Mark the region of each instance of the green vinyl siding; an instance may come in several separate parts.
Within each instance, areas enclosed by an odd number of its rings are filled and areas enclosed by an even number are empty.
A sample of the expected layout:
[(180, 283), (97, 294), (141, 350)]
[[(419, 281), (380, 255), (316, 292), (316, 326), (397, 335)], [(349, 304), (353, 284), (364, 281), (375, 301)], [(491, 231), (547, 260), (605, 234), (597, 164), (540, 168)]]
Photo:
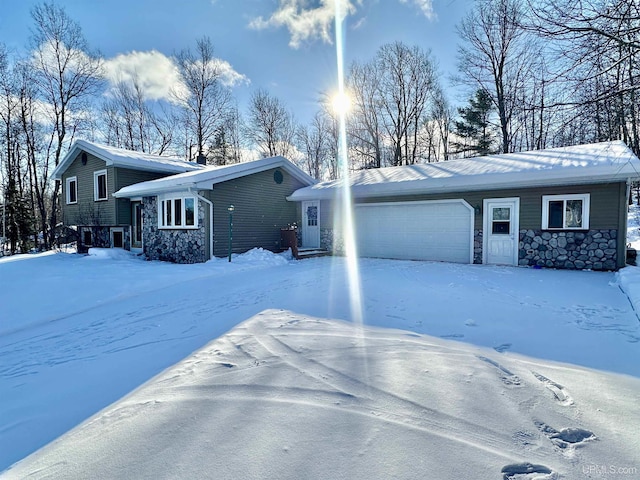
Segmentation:
[[(590, 202), (590, 229), (621, 229), (619, 213), (622, 189), (626, 192), (626, 185), (623, 181), (614, 183), (566, 186), (544, 187), (525, 189), (490, 190), (485, 191), (463, 192), (431, 195), (425, 194), (402, 196), (392, 196), (380, 197), (356, 200), (360, 203), (372, 203), (448, 199), (465, 199), (473, 208), (479, 207), (480, 213), (475, 213), (475, 229), (482, 229), (483, 224), (482, 207), (484, 199), (520, 197), (520, 229), (540, 229), (542, 221), (542, 195), (556, 195), (588, 193), (591, 195)], [(331, 219), (324, 218), (322, 222), (323, 227), (331, 222)], [(328, 208), (321, 211), (325, 213), (331, 212)]]
[[(265, 171), (214, 185), (213, 191), (208, 191), (206, 197), (214, 203), (214, 256), (224, 256), (228, 255), (229, 217), (228, 207), (234, 204), (233, 221), (233, 253), (241, 253), (256, 247), (260, 247), (277, 252), (280, 248), (280, 230), (297, 221), (297, 202), (289, 202), (285, 199), (296, 190), (305, 186), (283, 169), (269, 169)], [(282, 172), (283, 180), (279, 185), (274, 179), (275, 170)]]
[[(114, 191), (114, 167), (106, 167), (105, 161), (87, 153), (87, 161), (84, 166), (81, 161), (82, 153), (81, 151), (62, 176), (62, 194), (61, 198), (63, 215), (63, 222), (67, 225), (115, 225), (115, 203), (111, 196)], [(94, 171), (107, 170), (107, 192), (108, 200), (94, 202)], [(77, 204), (66, 205), (66, 178), (77, 176)]]
[[(123, 226), (131, 225), (131, 208), (129, 199), (115, 199), (111, 194), (126, 186), (141, 182), (159, 178), (169, 175), (165, 173), (142, 171), (111, 166), (107, 167), (104, 161), (88, 153), (86, 165), (82, 165), (82, 153), (81, 151), (62, 175), (62, 192), (61, 199), (64, 225)], [(107, 200), (94, 201), (94, 171), (107, 170)], [(77, 204), (66, 205), (66, 178), (77, 176)]]
[[(123, 168), (114, 168), (114, 176), (115, 192), (127, 186), (142, 182), (161, 178), (168, 175), (165, 173), (149, 172)], [(120, 198), (122, 199), (115, 199), (116, 209), (116, 225), (131, 225), (131, 203), (129, 199)]]

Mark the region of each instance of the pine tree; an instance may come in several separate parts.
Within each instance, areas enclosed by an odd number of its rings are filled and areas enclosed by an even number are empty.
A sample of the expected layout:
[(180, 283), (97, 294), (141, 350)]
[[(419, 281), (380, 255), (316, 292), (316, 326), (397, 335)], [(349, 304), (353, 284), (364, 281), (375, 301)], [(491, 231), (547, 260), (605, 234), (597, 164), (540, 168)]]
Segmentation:
[(463, 153), (466, 157), (470, 156), (487, 155), (495, 152), (493, 132), (492, 126), (490, 122), (490, 118), (493, 108), (490, 95), (485, 89), (478, 89), (474, 96), (469, 99), (469, 106), (458, 108), (458, 113), (462, 119), (455, 122), (455, 133), (459, 140), (453, 143), (457, 153)]

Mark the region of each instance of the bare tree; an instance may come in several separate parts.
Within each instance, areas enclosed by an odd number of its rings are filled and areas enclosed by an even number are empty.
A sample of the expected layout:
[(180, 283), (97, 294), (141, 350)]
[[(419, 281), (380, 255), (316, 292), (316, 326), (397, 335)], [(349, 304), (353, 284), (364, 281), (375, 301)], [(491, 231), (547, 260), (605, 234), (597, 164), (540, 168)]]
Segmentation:
[[(76, 114), (86, 106), (86, 101), (99, 87), (101, 80), (102, 61), (98, 55), (89, 51), (88, 45), (83, 35), (79, 24), (70, 18), (62, 7), (48, 3), (43, 3), (36, 6), (32, 11), (34, 26), (32, 37), (34, 77), (40, 97), (51, 107), (51, 134), (44, 154), (46, 159), (40, 166), (40, 177), (43, 185), (48, 185), (50, 165), (57, 166), (68, 143), (69, 139), (73, 137), (80, 117)], [(38, 198), (41, 220), (41, 226), (46, 248), (53, 243), (53, 227), (57, 224), (58, 201), (60, 186), (57, 181), (48, 201), (43, 198)], [(37, 195), (43, 196), (47, 193), (44, 187)], [(49, 211), (47, 223), (47, 206)]]
[(167, 151), (172, 143), (177, 121), (176, 116), (161, 105), (152, 105), (145, 95), (138, 77), (134, 76), (129, 82), (119, 81), (111, 91), (111, 96), (104, 103), (101, 110), (105, 137), (107, 144), (132, 150), (161, 155)]
[(352, 112), (349, 118), (348, 130), (353, 152), (357, 155), (356, 161), (360, 161), (361, 168), (380, 168), (383, 164), (383, 127), (381, 117), (382, 113), (380, 109), (381, 102), (379, 85), (381, 81), (379, 70), (372, 64), (361, 64), (354, 62), (350, 69), (348, 80), (348, 87), (352, 100)]
[(273, 96), (265, 90), (259, 88), (251, 97), (245, 130), (245, 134), (260, 151), (263, 157), (281, 155), (289, 158), (294, 152), (294, 145), (296, 126), (293, 115), (277, 97)]
[[(564, 0), (546, 0), (530, 5), (529, 28), (556, 46), (555, 74), (567, 92), (572, 92), (567, 98), (560, 99), (555, 106), (569, 111), (569, 123), (575, 126), (570, 129), (563, 129), (563, 138), (570, 142), (624, 139), (636, 153), (640, 155), (640, 113), (637, 106), (640, 72), (640, 4), (634, 1), (622, 0), (582, 0), (575, 2)], [(573, 136), (568, 139), (569, 132)]]
[[(210, 38), (205, 36), (197, 40), (195, 53), (188, 49), (181, 51), (176, 57), (177, 64), (180, 71), (184, 87), (173, 92), (174, 99), (183, 107), (185, 124), (188, 135), (192, 140), (187, 139), (188, 147), (192, 144), (196, 146), (197, 156), (206, 156), (206, 147), (213, 141), (214, 137), (227, 120), (234, 104), (230, 90), (223, 84), (222, 79), (223, 72), (221, 64), (214, 55), (214, 48)], [(186, 154), (191, 157), (190, 147)]]
[(331, 129), (333, 120), (326, 112), (321, 110), (315, 114), (309, 126), (299, 126), (296, 135), (301, 150), (305, 157), (305, 167), (307, 172), (316, 179), (320, 180), (324, 175), (325, 170), (327, 170), (330, 162), (329, 157), (333, 152), (331, 145), (332, 140)]
[(409, 47), (400, 42), (382, 45), (372, 61), (363, 65), (354, 62), (350, 70), (349, 87), (354, 100), (354, 110), (349, 129), (355, 149), (364, 157), (370, 157), (364, 167), (381, 167), (385, 162), (387, 156), (391, 165), (411, 164), (426, 160), (434, 151), (432, 129), (428, 125), (430, 110), (438, 85), (434, 64), (429, 54), (416, 47)]
[(215, 165), (223, 165), (243, 162), (242, 161), (243, 156), (242, 151), (240, 128), (240, 116), (236, 105), (234, 105), (230, 110), (228, 115), (224, 122), (217, 130), (212, 141), (208, 147), (208, 161)]
[(458, 28), (459, 35), (463, 42), (458, 49), (458, 62), (460, 73), (459, 81), (468, 85), (475, 90), (482, 89), (490, 93), (498, 115), (501, 138), (501, 150), (505, 153), (513, 150), (513, 135), (518, 126), (514, 124), (514, 119), (522, 105), (517, 96), (524, 88), (524, 81), (529, 74), (531, 60), (535, 51), (533, 39), (527, 37), (522, 25), (523, 11), (519, 0), (478, 0), (472, 10), (463, 19)]

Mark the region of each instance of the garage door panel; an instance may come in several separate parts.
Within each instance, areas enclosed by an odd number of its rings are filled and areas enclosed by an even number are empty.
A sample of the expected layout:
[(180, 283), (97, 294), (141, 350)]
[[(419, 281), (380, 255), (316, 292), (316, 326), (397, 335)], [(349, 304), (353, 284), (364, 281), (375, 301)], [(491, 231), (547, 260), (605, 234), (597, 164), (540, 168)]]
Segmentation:
[(359, 256), (368, 257), (445, 261), (471, 263), (472, 213), (469, 207), (461, 201), (423, 202), (357, 205), (354, 214), (356, 227)]

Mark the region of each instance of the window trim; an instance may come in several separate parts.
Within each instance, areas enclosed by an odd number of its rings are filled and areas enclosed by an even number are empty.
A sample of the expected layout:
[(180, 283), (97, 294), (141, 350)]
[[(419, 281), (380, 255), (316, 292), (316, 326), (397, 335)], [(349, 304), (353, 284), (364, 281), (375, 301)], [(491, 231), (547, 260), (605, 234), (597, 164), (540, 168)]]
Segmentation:
[[(169, 195), (157, 196), (157, 208), (158, 228), (165, 230), (195, 230), (199, 228), (198, 222), (198, 200), (196, 196), (191, 194), (167, 194)], [(194, 209), (194, 225), (185, 225), (187, 218), (186, 210), (187, 212), (186, 204), (189, 199), (193, 199)], [(174, 225), (176, 217), (175, 211), (176, 201), (179, 201), (180, 205), (180, 211), (181, 225)], [(171, 224), (166, 224), (166, 213), (167, 209), (163, 208), (167, 203), (168, 201), (171, 206)]]
[[(67, 205), (78, 204), (78, 187), (77, 176), (76, 176), (66, 178), (65, 184), (65, 188), (66, 192), (65, 191), (66, 203)], [(73, 190), (75, 194), (75, 201), (71, 201), (71, 192), (72, 190), (70, 186), (72, 182), (76, 183)]]
[[(590, 196), (589, 192), (584, 194), (573, 194), (551, 195), (542, 195), (542, 230), (548, 230), (560, 231), (565, 230), (588, 230), (590, 221)], [(566, 209), (566, 202), (572, 200), (582, 200), (582, 225), (579, 227), (570, 227), (566, 226), (566, 217), (565, 213)], [(563, 227), (549, 227), (549, 204), (553, 201), (563, 201)]]
[[(107, 170), (105, 169), (103, 170), (96, 171), (93, 173), (94, 181), (94, 201), (108, 201), (108, 179)], [(105, 197), (101, 198), (99, 196), (99, 177), (104, 175), (105, 179)]]

